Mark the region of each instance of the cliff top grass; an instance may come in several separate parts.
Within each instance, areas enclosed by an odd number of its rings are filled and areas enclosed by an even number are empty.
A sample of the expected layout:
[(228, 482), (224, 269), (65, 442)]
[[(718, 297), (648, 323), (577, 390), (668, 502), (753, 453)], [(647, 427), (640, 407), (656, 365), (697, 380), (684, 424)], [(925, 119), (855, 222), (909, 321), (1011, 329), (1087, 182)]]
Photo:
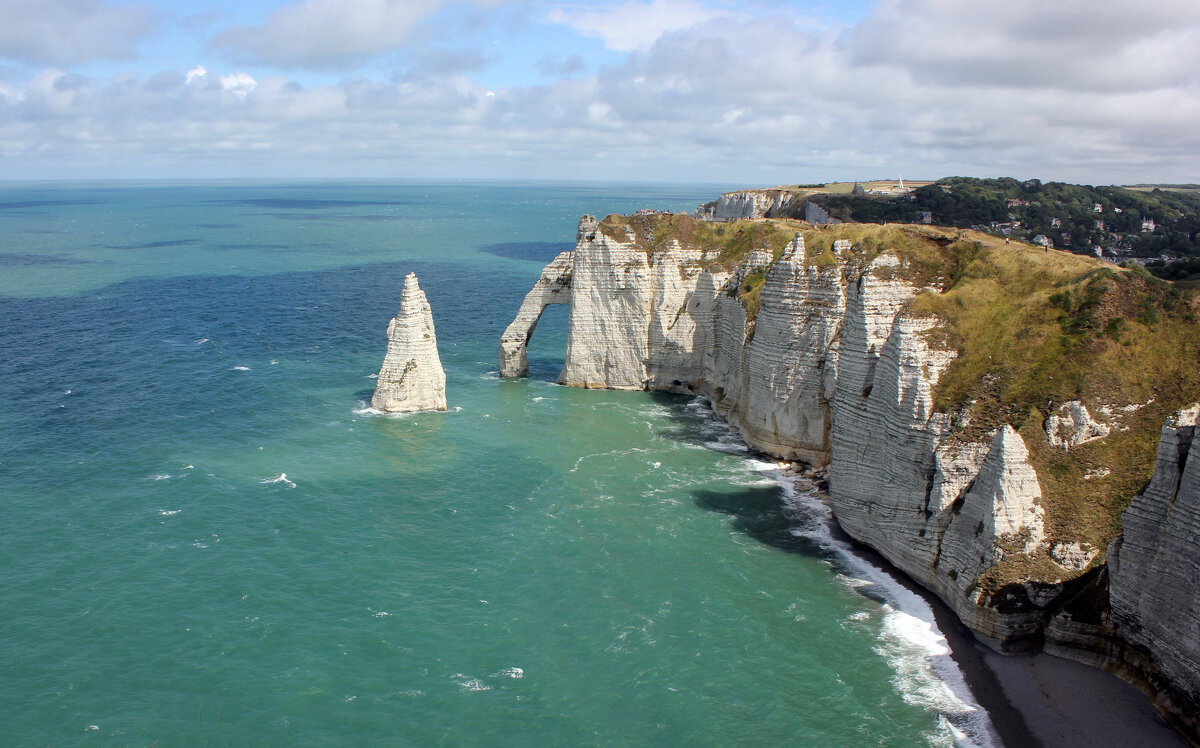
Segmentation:
[[(770, 192), (780, 190), (802, 195), (831, 194), (850, 195), (857, 183), (865, 190), (892, 190), (898, 188), (900, 184), (899, 179), (885, 179), (861, 181), (857, 182), (832, 182), (817, 184), (795, 184), (781, 185), (769, 188), (735, 190), (728, 194), (747, 192)], [(913, 189), (934, 183), (929, 180), (906, 180), (904, 184), (906, 188)]]
[[(776, 260), (798, 230), (804, 237), (809, 264), (837, 263), (831, 249), (835, 239), (849, 240), (855, 249), (841, 259), (850, 274), (884, 251), (902, 260), (895, 272), (921, 290), (908, 304), (908, 313), (939, 318), (942, 324), (926, 334), (929, 345), (953, 349), (958, 354), (935, 386), (935, 409), (957, 414), (955, 439), (978, 441), (1005, 422), (1014, 426), (1025, 440), (1042, 489), (1048, 540), (1086, 543), (1103, 551), (1120, 532), (1120, 514), (1151, 479), (1161, 424), (1174, 411), (1200, 399), (1200, 300), (1197, 295), (1154, 277), (1139, 268), (1123, 269), (1097, 259), (996, 238), (977, 232), (928, 226), (856, 224), (815, 227), (798, 221), (701, 222), (686, 216), (648, 216), (614, 219), (610, 225), (623, 241), (629, 225), (651, 253), (674, 237), (684, 246), (706, 250), (709, 268), (733, 269), (752, 248), (770, 249)], [(1044, 431), (1046, 419), (1070, 400), (1081, 400), (1095, 417), (1113, 427), (1108, 437), (1065, 450), (1050, 445)], [(982, 583), (989, 587), (1022, 578), (1046, 579), (1051, 575), (1070, 577), (1043, 557), (999, 567)], [(765, 273), (755, 270), (734, 291), (753, 321)]]
[[(1049, 541), (1082, 541), (1102, 550), (1120, 533), (1120, 514), (1152, 476), (1161, 425), (1170, 414), (1200, 398), (1200, 299), (1138, 268), (1122, 269), (1095, 260), (965, 232), (904, 228), (891, 247), (904, 263), (902, 274), (923, 289), (907, 306), (910, 313), (935, 316), (943, 322), (933, 343), (959, 352), (934, 389), (936, 410), (964, 415), (955, 438), (975, 440), (1004, 423), (1011, 423), (1024, 438), (1041, 485)], [(1096, 420), (1107, 421), (1113, 430), (1110, 436), (1065, 450), (1050, 445), (1044, 430), (1046, 419), (1070, 400), (1081, 400)], [(1040, 570), (1012, 568), (1013, 575)], [(1006, 582), (1003, 572), (991, 583)]]
[[(895, 272), (921, 290), (907, 305), (908, 313), (939, 318), (942, 324), (927, 333), (926, 343), (958, 352), (933, 391), (937, 411), (957, 414), (955, 439), (978, 441), (1005, 422), (1015, 426), (1025, 441), (1042, 490), (1048, 541), (1086, 543), (1100, 550), (1097, 561), (1103, 561), (1108, 544), (1121, 532), (1120, 514), (1152, 478), (1161, 424), (1175, 411), (1200, 399), (1200, 296), (1156, 278), (1139, 267), (1119, 268), (1100, 260), (1001, 239), (975, 232), (924, 226), (847, 224), (804, 232), (810, 255), (839, 239), (849, 239), (856, 248), (846, 262), (862, 267), (881, 252), (892, 252), (903, 261)], [(1093, 416), (1113, 428), (1109, 436), (1065, 450), (1051, 445), (1044, 430), (1047, 418), (1069, 400), (1081, 400)], [(1076, 576), (1051, 563), (1044, 553), (1031, 559), (1016, 557), (990, 571), (979, 583), (992, 590), (1023, 579), (1048, 580)]]
[(706, 269), (734, 270), (749, 252), (760, 249), (771, 252), (773, 259), (778, 259), (795, 234), (809, 224), (792, 220), (777, 221), (749, 220), (716, 223), (702, 221), (684, 214), (657, 214), (626, 216), (613, 214), (606, 217), (599, 225), (601, 232), (611, 238), (622, 242), (627, 241), (631, 231), (636, 246), (647, 252), (652, 263), (655, 254), (664, 249), (673, 238), (685, 249), (697, 250), (703, 253), (703, 264)]

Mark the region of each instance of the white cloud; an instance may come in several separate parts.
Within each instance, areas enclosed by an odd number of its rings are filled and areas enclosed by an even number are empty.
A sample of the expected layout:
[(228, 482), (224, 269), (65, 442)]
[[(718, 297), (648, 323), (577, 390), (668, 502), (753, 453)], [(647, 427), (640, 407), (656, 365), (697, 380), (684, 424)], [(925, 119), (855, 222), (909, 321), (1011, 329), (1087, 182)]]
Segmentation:
[(555, 8), (547, 15), (550, 23), (563, 24), (584, 35), (601, 39), (607, 48), (618, 51), (632, 51), (649, 47), (665, 33), (685, 29), (719, 16), (720, 12), (710, 8), (695, 0), (651, 0), (647, 2), (628, 0), (622, 4), (602, 9)]
[(210, 48), (228, 51), (237, 61), (288, 69), (344, 69), (378, 54), (396, 50), (408, 40), (415, 25), (438, 9), (442, 0), (354, 0), (350, 3), (339, 0), (303, 0), (282, 6), (268, 15), (263, 24), (255, 27), (235, 26), (220, 32), (210, 42)]
[(381, 176), (410, 175), (700, 179), (756, 183), (881, 176), (1002, 175), (1108, 183), (1116, 181), (1193, 181), (1200, 166), (1200, 68), (1185, 41), (1200, 33), (1199, 13), (1158, 0), (1149, 0), (1135, 32), (1118, 33), (1134, 17), (1111, 3), (1093, 3), (1077, 21), (1020, 0), (986, 12), (982, 21), (942, 0), (893, 0), (856, 28), (832, 35), (780, 16), (755, 20), (707, 19), (661, 34), (620, 63), (587, 75), (577, 66), (543, 66), (543, 73), (568, 76), (537, 85), (488, 88), (472, 78), (469, 64), (432, 61), (390, 81), (357, 76), (333, 85), (303, 86), (287, 78), (194, 68), (186, 73), (92, 79), (53, 69), (24, 82), (0, 69), (0, 151), (10, 168), (34, 170), (54, 164), (192, 164), (192, 169), (222, 166), (228, 174)]
[(230, 92), (244, 101), (246, 97), (257, 88), (258, 83), (254, 78), (247, 74), (242, 72), (237, 72), (232, 74), (221, 76), (220, 79), (222, 90)]
[(851, 42), (854, 59), (860, 63), (889, 65), (904, 69), (920, 80), (947, 85), (973, 87), (993, 85), (1022, 88), (1051, 87), (1128, 91), (1195, 81), (1200, 61), (1200, 4), (1190, 0), (1146, 0), (1136, 3), (1065, 0), (1048, 4), (1042, 0), (1008, 0), (1002, 3), (964, 3), (953, 0), (887, 0), (855, 30)]
[(133, 60), (137, 43), (155, 30), (159, 23), (159, 14), (145, 6), (129, 4), (112, 5), (101, 0), (0, 0), (0, 58), (43, 65), (69, 65), (84, 64), (97, 60)]

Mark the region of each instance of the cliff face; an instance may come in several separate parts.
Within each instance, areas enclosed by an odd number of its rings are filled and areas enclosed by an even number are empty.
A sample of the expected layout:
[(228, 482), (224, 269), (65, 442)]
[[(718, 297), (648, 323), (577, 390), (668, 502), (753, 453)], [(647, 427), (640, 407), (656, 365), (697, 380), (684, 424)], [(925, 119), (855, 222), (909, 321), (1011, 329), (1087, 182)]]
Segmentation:
[(499, 361), (500, 373), (502, 377), (524, 376), (529, 373), (527, 346), (547, 305), (569, 303), (572, 272), (572, 252), (562, 252), (544, 268), (538, 281), (525, 297), (516, 317), (502, 334), (499, 350)]
[(751, 338), (741, 352), (747, 376), (745, 389), (737, 407), (738, 425), (750, 443), (765, 452), (789, 459), (802, 459), (815, 464), (824, 464), (828, 458), (831, 400), (837, 361), (837, 340), (846, 306), (840, 268), (836, 263), (808, 264), (803, 238), (798, 234), (778, 261), (770, 266), (760, 293), (760, 308)]
[(1193, 703), (1200, 703), (1200, 480), (1200, 434), (1196, 433), (1200, 403), (1174, 414), (1162, 428), (1154, 474), (1149, 486), (1134, 500), (1122, 517), (1124, 532), (1109, 551), (1110, 596), (1113, 620), (1124, 639), (1148, 651), (1175, 688), (1183, 692)]
[(704, 206), (697, 210), (696, 217), (702, 220), (723, 221), (746, 219), (760, 219), (776, 212), (789, 205), (795, 197), (794, 193), (778, 189), (740, 191), (723, 194), (715, 203)]
[[(979, 578), (1000, 562), (1044, 551), (1040, 486), (1023, 440), (1011, 427), (1000, 428), (978, 441), (953, 440), (951, 415), (934, 411), (933, 389), (956, 353), (931, 346), (925, 338), (938, 321), (902, 312), (918, 289), (900, 276), (901, 259), (885, 252), (866, 262), (845, 243), (810, 257), (798, 233), (777, 259), (764, 250), (748, 253), (733, 272), (714, 265), (717, 252), (668, 239), (652, 250), (631, 226), (603, 228), (589, 215), (580, 222), (577, 249), (548, 266), (501, 342), (501, 371), (506, 375), (521, 373), (524, 333), (546, 305), (569, 298), (571, 309), (565, 366), (559, 381), (570, 386), (700, 392), (761, 452), (829, 467), (831, 504), (844, 528), (944, 598), (966, 622), (1000, 648), (1026, 647), (1041, 621), (1041, 605), (1056, 597), (1058, 585), (1020, 589), (1021, 604), (1004, 606), (985, 596)], [(744, 280), (765, 270), (755, 316), (736, 297)]]
[[(540, 279), (569, 277), (571, 314), (566, 360), (560, 383), (573, 386), (663, 390), (704, 395), (759, 452), (827, 467), (830, 503), (842, 527), (943, 599), (985, 642), (1004, 652), (1042, 647), (1106, 649), (1099, 662), (1116, 663), (1123, 645), (1108, 623), (1107, 593), (1083, 619), (1063, 611), (1095, 580), (1102, 563), (1086, 519), (1105, 498), (1083, 508), (1062, 505), (1111, 477), (1095, 461), (1109, 438), (1120, 439), (1146, 403), (1095, 405), (1095, 415), (1079, 400), (1038, 395), (1037, 405), (1011, 406), (1007, 398), (987, 394), (1000, 386), (979, 347), (956, 347), (964, 329), (983, 336), (997, 329), (994, 308), (1025, 309), (1030, 304), (980, 301), (980, 295), (1013, 283), (994, 280), (1014, 258), (999, 254), (992, 265), (971, 266), (973, 248), (893, 249), (849, 226), (840, 234), (860, 237), (806, 250), (802, 235), (772, 250), (745, 240), (763, 222), (728, 228), (728, 244), (742, 243), (742, 254), (733, 256), (695, 228), (583, 218), (576, 250), (555, 260)], [(1194, 549), (1200, 517), (1200, 439), (1191, 439), (1197, 414), (1182, 413), (1164, 434), (1155, 481), (1125, 514), (1126, 537), (1113, 552), (1121, 562), (1112, 569), (1113, 619), (1153, 660), (1178, 663), (1162, 670), (1200, 704), (1200, 553)], [(1044, 342), (1039, 350), (1058, 350), (1075, 339), (1076, 299), (1100, 299), (1090, 266), (1064, 271), (1059, 260), (1039, 254), (1046, 289), (1039, 302), (1071, 313), (1035, 330)], [(981, 393), (939, 410), (937, 392), (963, 360), (979, 370)], [(977, 312), (978, 328), (954, 327), (937, 310)], [(954, 296), (955, 275), (982, 281)], [(1074, 273), (1074, 292), (1054, 294), (1066, 272)], [(535, 287), (525, 305), (554, 303)], [(1003, 329), (1021, 330), (1048, 314), (1041, 314)], [(1133, 670), (1150, 671), (1136, 656), (1123, 658)], [(911, 234), (878, 234), (903, 244)], [(1078, 470), (1078, 483), (1062, 487), (1071, 470)], [(1109, 355), (1123, 355), (1126, 347), (1114, 343)], [(937, 246), (946, 248), (956, 240), (939, 236)], [(1077, 392), (1074, 383), (1051, 392)], [(1025, 372), (1048, 366), (1033, 360)], [(518, 321), (533, 314), (523, 305)]]
[(430, 307), (414, 273), (406, 275), (401, 297), (400, 310), (388, 325), (388, 346), (371, 402), (373, 408), (387, 412), (446, 411), (445, 376), (438, 354), (436, 337)]

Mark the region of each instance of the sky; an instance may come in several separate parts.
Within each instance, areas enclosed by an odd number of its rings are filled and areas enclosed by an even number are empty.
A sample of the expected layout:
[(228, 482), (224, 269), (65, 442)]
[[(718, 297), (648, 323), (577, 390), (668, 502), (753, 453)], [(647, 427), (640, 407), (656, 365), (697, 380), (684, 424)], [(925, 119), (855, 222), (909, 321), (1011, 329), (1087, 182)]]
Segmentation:
[(895, 177), (1008, 176), (1089, 183), (1200, 182), (1200, 3), (1195, 0), (971, 0), (794, 0), (783, 2), (704, 0), (620, 0), (612, 2), (398, 0), (0, 0), (0, 179), (269, 178), (510, 179), (714, 182), (750, 186)]

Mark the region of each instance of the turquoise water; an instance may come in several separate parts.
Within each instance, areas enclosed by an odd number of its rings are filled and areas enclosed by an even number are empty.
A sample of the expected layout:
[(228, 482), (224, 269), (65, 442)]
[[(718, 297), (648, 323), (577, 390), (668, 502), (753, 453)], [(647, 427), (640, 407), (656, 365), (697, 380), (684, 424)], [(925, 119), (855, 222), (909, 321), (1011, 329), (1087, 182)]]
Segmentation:
[[(653, 394), (584, 391), (554, 386), (565, 343), (566, 308), (550, 309), (530, 350), (532, 378), (501, 381), (495, 373), (496, 341), (545, 261), (573, 244), (577, 216), (642, 208), (689, 209), (721, 192), (721, 186), (234, 183), (0, 186), (0, 573), (0, 720), (7, 743), (26, 745), (777, 745), (918, 745), (989, 740), (986, 719), (971, 700), (922, 604), (828, 537), (821, 506), (782, 489), (774, 465), (753, 458), (698, 400)], [(451, 412), (396, 418), (366, 411), (404, 276), (417, 271), (434, 311)]]

